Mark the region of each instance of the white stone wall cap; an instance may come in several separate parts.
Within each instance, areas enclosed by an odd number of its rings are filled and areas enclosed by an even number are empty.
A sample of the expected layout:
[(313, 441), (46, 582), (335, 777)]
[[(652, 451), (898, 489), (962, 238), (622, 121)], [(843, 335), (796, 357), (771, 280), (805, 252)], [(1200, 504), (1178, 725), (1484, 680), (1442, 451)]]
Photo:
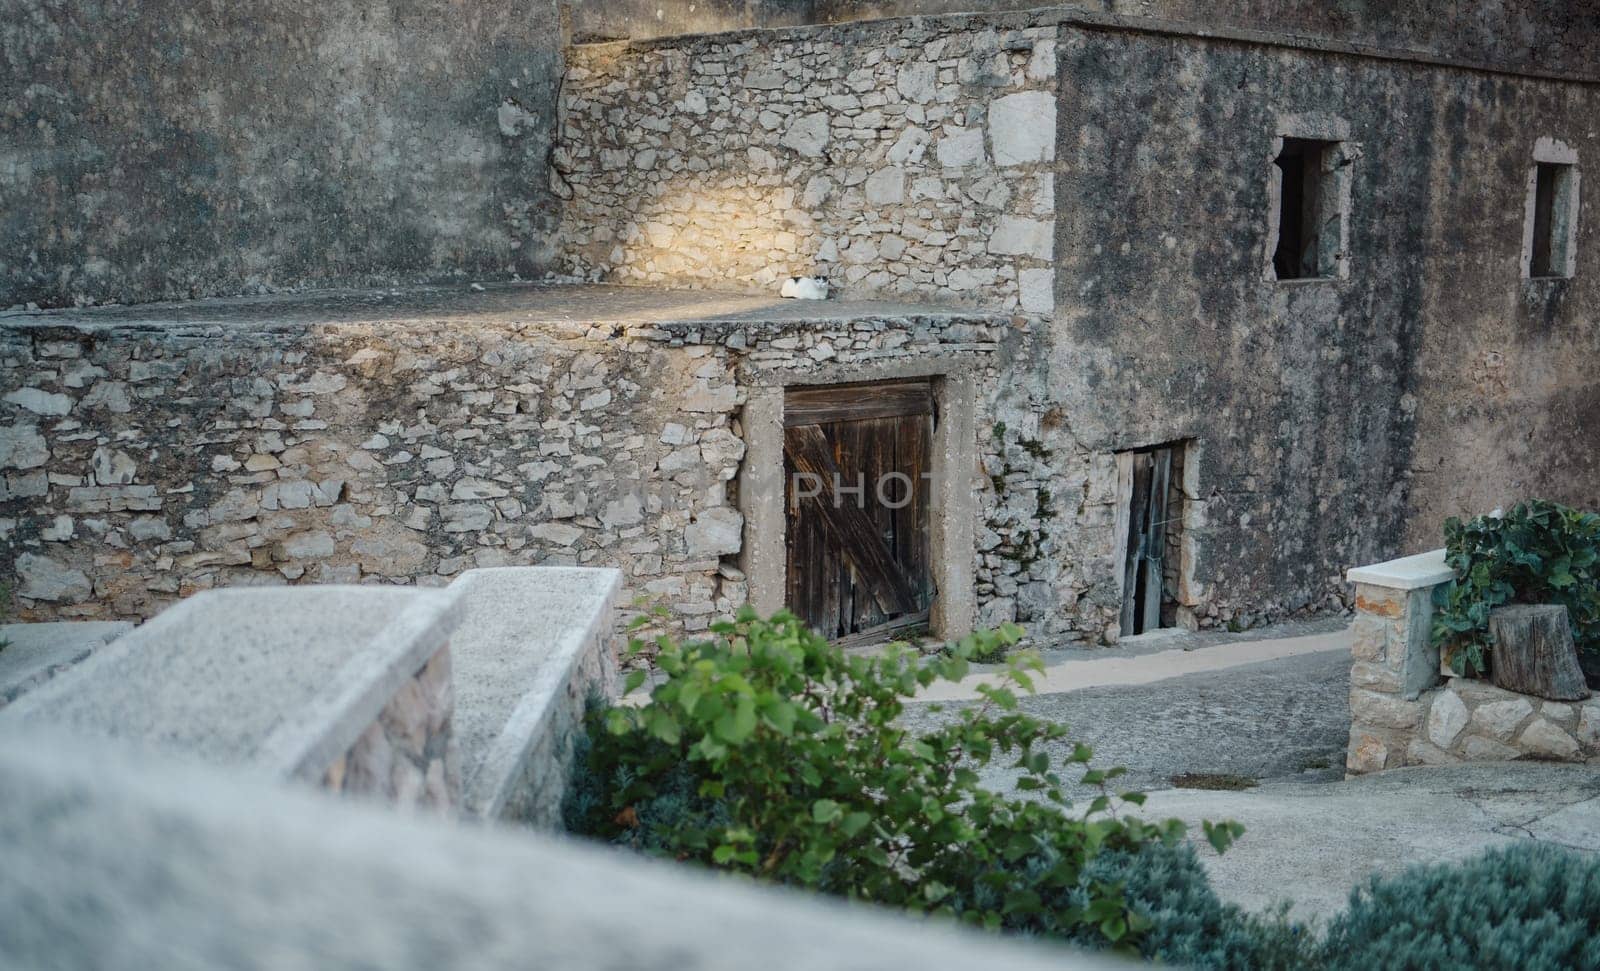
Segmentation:
[[(148, 968), (278, 967), (419, 969), (460, 968), (640, 969), (693, 968), (705, 971), (898, 968), (950, 971), (989, 967), (1020, 971), (1137, 968), (1122, 958), (982, 932), (863, 905), (752, 883), (516, 827), (470, 825), (269, 783), (234, 769), (193, 764), (112, 744), (30, 732), (0, 738), (0, 911), (19, 932), (0, 934), (0, 966), (11, 968), (84, 967)], [(617, 900), (623, 894), (649, 904), (620, 915)]]
[(547, 721), (587, 651), (600, 649), (611, 627), (611, 609), (621, 587), (621, 573), (613, 568), (501, 567), (466, 571), (448, 588), (462, 595), (463, 620), (451, 644), (456, 697), (455, 729), (463, 766), (463, 808), (468, 815), (496, 819), (520, 777), (525, 761), (548, 727)]
[(459, 621), (459, 592), (392, 586), (329, 586), (208, 590), (179, 603), (0, 712), (0, 733), (25, 725), (52, 725), (83, 735), (127, 739), (181, 752), (213, 763), (249, 765), (278, 777), (316, 778), (359, 737), (404, 682), (444, 644)]
[(1435, 586), (1453, 579), (1453, 570), (1445, 563), (1445, 550), (1441, 548), (1427, 552), (1375, 564), (1351, 569), (1347, 572), (1347, 582), (1354, 584), (1361, 584), (1406, 591)]
[(89, 622), (55, 622), (0, 625), (0, 671), (0, 706), (30, 689), (50, 679), (53, 671), (79, 662), (135, 627), (131, 622)]

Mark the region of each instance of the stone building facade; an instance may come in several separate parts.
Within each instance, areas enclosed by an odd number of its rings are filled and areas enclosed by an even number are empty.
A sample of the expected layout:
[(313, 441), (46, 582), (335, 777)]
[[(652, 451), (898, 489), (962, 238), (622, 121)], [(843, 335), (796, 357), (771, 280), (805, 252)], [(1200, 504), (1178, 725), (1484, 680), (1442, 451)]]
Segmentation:
[[(23, 263), (0, 263), (1, 302), (86, 303), (312, 284), (563, 272), (571, 285), (62, 313), (15, 312), (0, 319), (0, 537), (24, 616), (144, 616), (181, 594), (215, 585), (350, 580), (435, 583), (472, 566), (532, 563), (615, 565), (689, 631), (749, 600), (770, 606), (772, 522), (748, 520), (775, 467), (751, 429), (776, 388), (914, 373), (937, 383), (971, 428), (941, 494), (970, 512), (961, 543), (940, 553), (966, 623), (1016, 619), (1059, 641), (1114, 641), (1129, 583), (1123, 560), (1138, 535), (1129, 457), (1159, 449), (1177, 456), (1165, 514), (1166, 623), (1240, 628), (1347, 606), (1342, 567), (1433, 546), (1441, 519), (1532, 495), (1600, 505), (1600, 387), (1587, 364), (1600, 339), (1600, 245), (1580, 172), (1600, 150), (1598, 26), (1537, 0), (1469, 21), (1416, 0), (1363, 20), (1297, 1), (1256, 18), (1249, 4), (1120, 3), (872, 20), (905, 5), (714, 3), (676, 27), (671, 3), (647, 29), (621, 0), (565, 13), (573, 36), (639, 37), (555, 48), (557, 4), (496, 31), (464, 32), (428, 8), (311, 32), (346, 40), (293, 63), (346, 78), (355, 114), (300, 113), (301, 142), (331, 151), (329, 220), (271, 172), (296, 133), (253, 124), (230, 142), (199, 126), (193, 153), (161, 157), (197, 173), (238, 172), (248, 193), (226, 206), (206, 187), (185, 246), (72, 215), (104, 181), (39, 132), (46, 87), (82, 99), (82, 70), (54, 53), (69, 31), (39, 2), (13, 31), (31, 55), (30, 140), (0, 186)], [(1322, 250), (1306, 278), (1280, 279), (1279, 252), (1301, 233), (1290, 166), (1308, 157)], [(772, 293), (785, 276), (825, 274), (842, 301), (807, 310), (718, 292)], [(395, 87), (393, 30), (422, 16), (429, 88)], [(1530, 253), (1548, 229), (1559, 197), (1563, 272), (1536, 274)], [(51, 122), (59, 132), (114, 130), (70, 111)], [(288, 211), (278, 236), (250, 216)], [(243, 100), (270, 115), (290, 93)], [(266, 35), (292, 48), (292, 24)], [(128, 143), (165, 143), (157, 128)], [(346, 54), (371, 70), (339, 71)]]

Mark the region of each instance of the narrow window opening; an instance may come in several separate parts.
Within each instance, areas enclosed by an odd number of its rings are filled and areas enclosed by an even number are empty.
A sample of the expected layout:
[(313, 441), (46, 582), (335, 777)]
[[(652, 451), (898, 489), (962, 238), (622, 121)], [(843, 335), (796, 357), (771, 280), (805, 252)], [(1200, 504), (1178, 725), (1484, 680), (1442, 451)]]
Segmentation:
[(1277, 215), (1278, 241), (1272, 262), (1278, 280), (1329, 278), (1337, 275), (1342, 215), (1335, 167), (1338, 143), (1306, 139), (1284, 138), (1282, 149), (1275, 162), (1281, 174), (1281, 190)]
[(1574, 212), (1573, 165), (1542, 162), (1536, 164), (1533, 206), (1533, 224), (1528, 276), (1535, 278), (1567, 277), (1571, 275), (1570, 224)]
[(1130, 636), (1177, 626), (1182, 558), (1184, 499), (1182, 488), (1187, 443), (1176, 442), (1118, 454), (1120, 497), (1118, 513), (1119, 531), (1123, 539), (1122, 574), (1121, 634)]

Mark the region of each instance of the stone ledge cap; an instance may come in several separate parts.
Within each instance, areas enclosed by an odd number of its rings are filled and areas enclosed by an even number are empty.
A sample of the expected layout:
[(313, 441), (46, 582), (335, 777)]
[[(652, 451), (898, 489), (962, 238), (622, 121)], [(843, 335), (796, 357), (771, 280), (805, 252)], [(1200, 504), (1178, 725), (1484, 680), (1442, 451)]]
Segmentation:
[(608, 568), (556, 567), (503, 567), (467, 570), (448, 588), (462, 595), (463, 620), (451, 646), (456, 695), (456, 730), (462, 758), (463, 806), (469, 816), (497, 818), (534, 747), (550, 729), (548, 722), (585, 652), (609, 633), (612, 609), (622, 587), (620, 571)]
[(444, 645), (460, 620), (459, 593), (403, 587), (309, 585), (289, 588), (213, 590), (187, 598), (0, 712), (0, 730), (10, 731), (24, 725), (54, 725), (79, 734), (140, 742), (220, 764), (247, 765), (281, 778), (315, 779), (357, 739), (409, 677)]
[(1346, 582), (1407, 591), (1439, 585), (1454, 578), (1454, 572), (1445, 561), (1445, 550), (1441, 548), (1435, 550), (1367, 566), (1352, 568), (1347, 573)]

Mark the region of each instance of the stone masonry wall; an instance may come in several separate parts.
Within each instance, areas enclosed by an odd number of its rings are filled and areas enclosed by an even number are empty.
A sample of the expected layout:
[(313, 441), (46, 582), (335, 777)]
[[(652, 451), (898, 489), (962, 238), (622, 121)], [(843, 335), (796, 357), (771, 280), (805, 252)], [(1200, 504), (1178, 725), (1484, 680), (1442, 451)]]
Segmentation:
[(564, 199), (562, 234), (568, 271), (594, 280), (771, 292), (787, 276), (824, 275), (845, 295), (915, 294), (1034, 313), (1050, 313), (1055, 222), (1055, 28), (997, 30), (977, 23), (962, 26), (899, 22), (650, 43), (579, 46), (569, 52), (553, 175), (555, 192)]
[[(999, 370), (1025, 353), (1026, 321), (982, 315), (880, 316), (849, 320), (632, 324), (530, 322), (522, 315), (305, 323), (290, 309), (278, 320), (268, 304), (253, 322), (228, 320), (225, 308), (210, 323), (107, 323), (104, 315), (13, 317), (0, 334), (0, 555), (20, 619), (147, 618), (178, 597), (216, 586), (310, 582), (441, 583), (471, 567), (545, 564), (619, 567), (628, 581), (627, 599), (643, 596), (670, 608), (674, 630), (699, 630), (746, 602), (747, 583), (733, 562), (743, 543), (743, 522), (728, 494), (745, 454), (739, 415), (747, 384), (797, 374), (848, 377), (854, 364), (941, 355), (976, 369), (979, 451), (986, 468), (1026, 464), (1004, 495), (988, 491), (981, 502), (980, 601), (999, 600), (991, 619), (1046, 617), (1068, 626), (1077, 592), (1058, 586), (1059, 561), (1034, 562), (1007, 552), (1020, 545), (1037, 551), (1039, 495), (1048, 476), (1017, 438), (1029, 432), (1019, 417), (1003, 442), (990, 433), (1009, 414), (1028, 411)], [(1064, 486), (1071, 524), (1089, 476), (1087, 467)]]
[(452, 727), (454, 696), (449, 645), (443, 646), (404, 684), (344, 756), (339, 757), (324, 775), (324, 786), (333, 791), (374, 798), (402, 808), (420, 807), (444, 813), (454, 812), (460, 805), (461, 769)]
[(1600, 698), (1579, 702), (1554, 702), (1501, 689), (1485, 681), (1441, 675), (1439, 651), (1431, 646), (1431, 585), (1407, 590), (1357, 583), (1350, 702), (1352, 722), (1347, 755), (1347, 770), (1354, 775), (1411, 765), (1451, 764), (1466, 761), (1498, 761), (1524, 758), (1600, 764)]

